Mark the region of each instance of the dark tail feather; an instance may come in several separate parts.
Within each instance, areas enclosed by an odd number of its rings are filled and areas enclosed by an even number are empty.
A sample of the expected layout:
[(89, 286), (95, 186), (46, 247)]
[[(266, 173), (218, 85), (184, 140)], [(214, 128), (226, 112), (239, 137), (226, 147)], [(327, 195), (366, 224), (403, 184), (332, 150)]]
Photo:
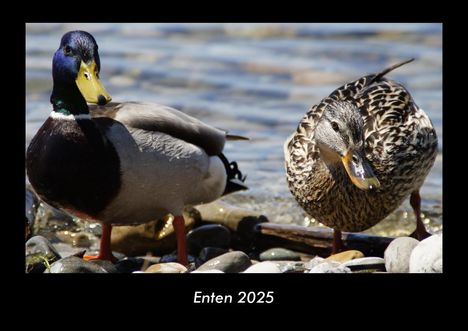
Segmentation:
[(250, 138), (243, 136), (238, 135), (226, 134), (226, 140), (234, 141), (239, 140), (250, 140)]
[(223, 193), (223, 196), (237, 191), (243, 190), (247, 190), (248, 188), (244, 183), (246, 176), (242, 174), (238, 167), (236, 162), (229, 162), (227, 158), (221, 152), (218, 156), (223, 163), (226, 169), (227, 176), (227, 180), (226, 187)]
[(402, 66), (415, 60), (416, 59), (412, 58), (410, 59), (405, 61), (394, 65), (388, 68), (377, 74), (376, 75), (372, 80), (371, 83), (376, 81), (380, 79), (388, 73)]

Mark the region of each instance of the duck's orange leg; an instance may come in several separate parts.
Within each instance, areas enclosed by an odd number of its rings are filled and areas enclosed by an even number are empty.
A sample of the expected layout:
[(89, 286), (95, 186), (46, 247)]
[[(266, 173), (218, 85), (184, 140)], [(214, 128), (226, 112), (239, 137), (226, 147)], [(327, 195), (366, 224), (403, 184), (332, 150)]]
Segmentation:
[(112, 225), (108, 224), (103, 224), (102, 227), (102, 234), (100, 243), (100, 247), (98, 255), (96, 256), (87, 255), (83, 256), (83, 259), (88, 260), (95, 260), (97, 259), (102, 260), (106, 260), (110, 261), (114, 263), (118, 260), (113, 256), (111, 248), (111, 239)]

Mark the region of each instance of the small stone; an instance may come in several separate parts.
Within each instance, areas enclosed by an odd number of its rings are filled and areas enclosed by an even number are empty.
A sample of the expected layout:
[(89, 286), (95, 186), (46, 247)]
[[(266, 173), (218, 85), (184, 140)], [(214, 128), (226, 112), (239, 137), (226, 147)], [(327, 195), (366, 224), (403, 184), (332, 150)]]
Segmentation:
[[(168, 255), (164, 255), (160, 258), (159, 263), (168, 263), (173, 262), (178, 263), (177, 255), (175, 254), (166, 254)], [(187, 255), (188, 263), (195, 263), (196, 258), (192, 255)]]
[(383, 258), (377, 257), (363, 257), (365, 258), (361, 258), (355, 259), (342, 263), (342, 266), (350, 268), (353, 271), (385, 271), (385, 262)]
[(161, 263), (150, 266), (149, 268), (145, 270), (145, 273), (183, 273), (187, 272), (187, 268), (184, 266), (178, 263), (172, 262), (168, 262), (170, 263)]
[(389, 244), (384, 253), (385, 265), (387, 272), (394, 273), (409, 273), (409, 264), (411, 253), (415, 247), (419, 244), (419, 241), (411, 237), (400, 237), (395, 239)]
[(274, 261), (274, 262), (279, 269), (281, 273), (302, 273), (306, 270), (305, 263), (306, 262), (300, 261)]
[(121, 273), (131, 273), (137, 271), (141, 271), (145, 261), (144, 259), (137, 257), (128, 257), (119, 261), (114, 265), (118, 272)]
[(252, 264), (248, 256), (244, 252), (240, 251), (233, 251), (228, 253), (221, 255), (206, 262), (197, 269), (199, 271), (215, 269), (220, 270), (226, 273), (238, 273), (243, 271), (247, 269)]
[(357, 250), (346, 250), (348, 251), (344, 251), (337, 254), (332, 255), (325, 259), (327, 261), (334, 261), (342, 263), (355, 259), (364, 257), (363, 253)]
[(50, 242), (45, 238), (41, 236), (34, 236), (27, 241), (25, 245), (26, 259), (26, 273), (43, 273), (47, 266), (59, 260), (61, 257), (60, 255)]
[(443, 273), (442, 242), (442, 233), (439, 233), (425, 239), (420, 242), (413, 250), (410, 257), (409, 272), (412, 273)]
[(100, 266), (104, 269), (109, 273), (119, 273), (118, 269), (117, 269), (113, 263), (107, 260), (91, 260), (90, 263), (93, 263)]
[(264, 261), (251, 266), (243, 272), (246, 273), (281, 273), (281, 271), (278, 266), (274, 263), (269, 261)]
[(215, 269), (211, 269), (209, 270), (205, 270), (199, 271), (201, 270), (195, 270), (190, 273), (224, 273), (223, 271)]
[(199, 256), (196, 260), (196, 267), (198, 267), (209, 260), (221, 255), (222, 255), (228, 252), (228, 249), (215, 247), (204, 247), (200, 252)]
[(210, 247), (227, 248), (230, 246), (231, 236), (229, 229), (222, 225), (218, 224), (210, 224), (208, 225), (204, 225), (194, 229), (187, 234), (187, 252), (194, 255), (198, 255), (204, 247)]
[(318, 264), (311, 269), (309, 273), (351, 273), (351, 269), (345, 266), (344, 266), (338, 262), (334, 261), (325, 261), (323, 262)]
[(108, 273), (105, 268), (95, 263), (87, 261), (75, 256), (70, 256), (59, 260), (53, 263), (50, 267), (50, 269), (46, 269), (45, 273)]
[(300, 261), (300, 258), (301, 259), (299, 254), (293, 251), (287, 249), (281, 248), (271, 248), (261, 253), (259, 257), (261, 261), (276, 261), (281, 260), (296, 261)]

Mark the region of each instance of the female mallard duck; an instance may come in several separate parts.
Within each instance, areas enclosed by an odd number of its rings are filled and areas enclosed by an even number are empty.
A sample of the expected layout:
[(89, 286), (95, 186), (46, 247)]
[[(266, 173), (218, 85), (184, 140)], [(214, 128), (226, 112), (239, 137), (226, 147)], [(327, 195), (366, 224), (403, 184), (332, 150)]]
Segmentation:
[(341, 231), (364, 231), (379, 222), (400, 205), (408, 194), (417, 219), (417, 226), (413, 235), (420, 239), (428, 236), (421, 219), (419, 190), (435, 161), (437, 150), (437, 136), (430, 120), (423, 110), (416, 105), (408, 91), (401, 84), (384, 78), (385, 74), (411, 61), (409, 60), (389, 68), (378, 74), (368, 75), (340, 87), (309, 110), (301, 121), (295, 133), (285, 142), (284, 149), (287, 178), (290, 190), (305, 211), (320, 222), (334, 229), (333, 253), (341, 249)]
[[(65, 34), (53, 59), (53, 91), (51, 97), (53, 111), (32, 140), (27, 151), (27, 171), (30, 182), (38, 194), (45, 202), (83, 218), (99, 221), (104, 225), (98, 259), (115, 260), (110, 249), (110, 237), (112, 224), (136, 224), (148, 222), (172, 213), (177, 240), (178, 259), (180, 263), (187, 264), (184, 221), (182, 212), (185, 205), (206, 203), (215, 200), (225, 194), (244, 189), (243, 178), (234, 161), (230, 164), (222, 153), (226, 140), (243, 137), (231, 136), (177, 110), (156, 104), (131, 102), (107, 104), (111, 99), (99, 81), (100, 61), (96, 41), (88, 32), (73, 31)], [(90, 113), (87, 102), (99, 104)]]

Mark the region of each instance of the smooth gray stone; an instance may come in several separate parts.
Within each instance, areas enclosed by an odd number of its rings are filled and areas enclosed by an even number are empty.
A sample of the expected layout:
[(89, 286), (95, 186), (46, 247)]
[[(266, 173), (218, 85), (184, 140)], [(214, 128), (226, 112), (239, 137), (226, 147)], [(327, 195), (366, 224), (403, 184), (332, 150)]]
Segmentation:
[(221, 255), (222, 255), (228, 252), (228, 249), (215, 247), (204, 247), (200, 252), (199, 256), (196, 260), (196, 265), (197, 267), (201, 265), (209, 260)]
[(377, 257), (365, 257), (363, 258), (354, 259), (343, 263), (342, 262), (341, 266), (350, 268), (353, 271), (368, 270), (372, 270), (385, 271), (385, 262), (383, 258)]
[(144, 273), (186, 273), (188, 269), (186, 267), (179, 263), (174, 262), (170, 262), (168, 263), (161, 263), (152, 265), (144, 271), (146, 272)]
[(198, 255), (204, 247), (208, 247), (229, 248), (231, 240), (231, 235), (230, 230), (226, 227), (222, 225), (218, 224), (210, 224), (208, 225), (204, 225), (194, 229), (187, 234), (187, 251), (189, 254)]
[(42, 273), (46, 268), (47, 263), (50, 265), (61, 258), (60, 254), (57, 251), (54, 247), (47, 239), (42, 236), (34, 236), (27, 241), (25, 245), (26, 261), (26, 273)]
[(45, 273), (108, 273), (105, 268), (97, 264), (87, 261), (86, 261), (81, 258), (74, 256), (70, 256), (59, 260), (53, 263), (50, 267), (50, 269), (46, 269)]
[(419, 241), (411, 237), (399, 237), (392, 241), (387, 248), (384, 253), (385, 265), (387, 272), (394, 273), (409, 273), (409, 265), (410, 257), (411, 253), (415, 247), (419, 244)]
[(287, 249), (281, 248), (272, 248), (263, 252), (259, 255), (259, 259), (262, 261), (276, 261), (280, 260), (281, 261), (285, 260), (294, 261), (300, 261), (300, 258), (301, 259), (299, 254), (293, 251)]
[(92, 260), (88, 262), (90, 262), (100, 266), (104, 269), (109, 273), (119, 273), (118, 269), (116, 267), (112, 262), (105, 260)]
[(265, 261), (253, 265), (248, 268), (243, 272), (246, 273), (281, 273), (281, 271), (279, 267), (278, 267), (276, 263), (269, 261)]
[(421, 241), (413, 250), (410, 257), (409, 272), (412, 273), (443, 273), (443, 264), (442, 251), (443, 247), (442, 242), (442, 233), (440, 233), (427, 238)]
[(215, 269), (220, 270), (226, 273), (237, 273), (241, 272), (245, 270), (252, 265), (252, 263), (249, 258), (244, 252), (238, 251), (233, 251), (214, 258), (206, 262), (196, 270), (201, 271)]

